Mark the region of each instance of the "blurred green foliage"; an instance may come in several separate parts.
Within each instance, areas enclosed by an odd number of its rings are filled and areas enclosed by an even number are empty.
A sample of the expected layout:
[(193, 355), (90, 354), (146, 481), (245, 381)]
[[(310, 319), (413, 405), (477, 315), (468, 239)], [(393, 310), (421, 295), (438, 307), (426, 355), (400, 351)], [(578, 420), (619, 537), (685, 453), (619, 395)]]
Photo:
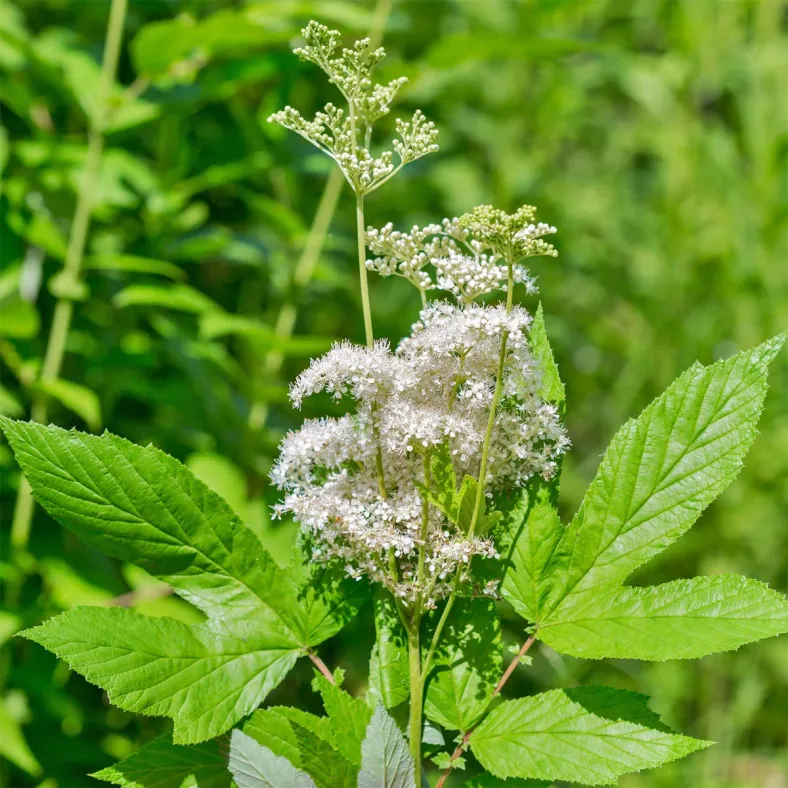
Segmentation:
[[(53, 422), (111, 432), (173, 452), (219, 490), (281, 558), (289, 549), (293, 526), (270, 524), (267, 470), (283, 432), (332, 405), (322, 400), (294, 413), (286, 400), (287, 382), (335, 337), (362, 338), (350, 196), (344, 191), (310, 282), (293, 277), (328, 174), (326, 162), (305, 143), (264, 122), (271, 111), (291, 102), (308, 113), (328, 100), (321, 74), (289, 53), (299, 28), (312, 17), (359, 37), (373, 24), (373, 0), (131, 0), (81, 286), (61, 379), (42, 386), (36, 380), (47, 339), (87, 144), (87, 125), (94, 117), (108, 1), (0, 0), (1, 193), (0, 198), (0, 412), (25, 418), (33, 396), (47, 397)], [(380, 78), (408, 74), (404, 109), (422, 108), (441, 128), (441, 153), (411, 167), (368, 202), (369, 223), (424, 224), (488, 202), (508, 210), (529, 201), (559, 230), (560, 258), (534, 261), (552, 342), (567, 388), (569, 429), (575, 446), (565, 466), (561, 506), (573, 512), (610, 436), (695, 359), (707, 362), (763, 340), (788, 325), (788, 10), (779, 0), (395, 0), (384, 33), (389, 56)], [(2, 694), (0, 782), (11, 787), (98, 785), (84, 776), (158, 735), (163, 723), (111, 709), (102, 695), (33, 643), (8, 642), (14, 631), (75, 604), (100, 604), (132, 590), (140, 611), (153, 615), (194, 616), (185, 604), (166, 596), (140, 571), (99, 556), (37, 510), (28, 551), (11, 556), (8, 537), (18, 476), (6, 446), (0, 446), (4, 607), (0, 620)], [(651, 775), (627, 777), (624, 787), (783, 788), (788, 785), (788, 648), (785, 641), (770, 641), (696, 662), (593, 664), (558, 656), (543, 647), (508, 685), (515, 695), (588, 681), (645, 691), (669, 723), (719, 745)], [(726, 570), (747, 574), (785, 592), (788, 581), (788, 367), (782, 355), (755, 447), (741, 476), (692, 531), (640, 575), (648, 583)], [(323, 658), (348, 670), (348, 685), (361, 690), (375, 632), (369, 610), (330, 643)], [(408, 287), (393, 279), (371, 282), (377, 334), (396, 340), (416, 316), (419, 305)], [(319, 706), (304, 665), (270, 699)], [(295, 336), (276, 330), (278, 314), (297, 307)], [(515, 617), (506, 639), (523, 639)]]

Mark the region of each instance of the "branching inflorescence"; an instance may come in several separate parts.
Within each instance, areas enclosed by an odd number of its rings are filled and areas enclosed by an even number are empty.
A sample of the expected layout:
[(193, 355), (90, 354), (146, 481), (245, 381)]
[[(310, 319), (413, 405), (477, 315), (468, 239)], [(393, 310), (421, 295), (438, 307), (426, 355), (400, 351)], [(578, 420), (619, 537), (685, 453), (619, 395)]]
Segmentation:
[[(285, 438), (271, 477), (286, 496), (275, 512), (292, 514), (311, 534), (314, 561), (343, 562), (346, 572), (359, 580), (365, 576), (391, 590), (408, 633), (411, 668), (410, 738), (417, 762), (424, 679), (446, 618), (438, 623), (428, 655), (422, 663), (419, 643), (422, 614), (447, 597), (446, 616), (459, 593), (480, 587), (472, 573), (473, 557), (499, 558), (492, 533), (500, 515), (487, 505), (494, 492), (523, 486), (535, 475), (549, 482), (568, 443), (556, 406), (541, 398), (542, 371), (527, 342), (532, 317), (513, 301), (515, 284), (522, 284), (527, 294), (536, 292), (535, 282), (523, 262), (529, 257), (558, 254), (544, 238), (557, 230), (536, 220), (536, 209), (526, 205), (511, 214), (483, 205), (460, 217), (402, 233), (389, 224), (378, 230), (364, 226), (363, 198), (397, 173), (405, 164), (437, 150), (435, 128), (418, 109), (410, 122), (395, 121), (399, 139), (392, 146), (400, 161), (394, 166), (392, 152), (370, 153), (371, 125), (386, 114), (406, 79), (376, 86), (370, 77), (385, 50), (370, 51), (366, 38), (338, 55), (339, 34), (313, 22), (302, 31), (307, 45), (295, 52), (322, 68), (347, 102), (347, 111), (330, 104), (310, 122), (289, 106), (269, 119), (298, 133), (335, 160), (356, 195), (360, 282), (367, 346), (338, 343), (327, 355), (314, 361), (293, 385), (290, 396), (297, 407), (307, 395), (322, 391), (355, 399), (355, 411), (343, 417), (311, 420)], [(411, 332), (393, 351), (386, 342), (374, 342), (366, 271), (403, 277), (418, 289), (423, 309)], [(482, 302), (497, 290), (506, 292), (505, 305)], [(481, 592), (496, 596), (499, 581), (486, 580)], [(428, 300), (434, 290), (447, 300)]]
[[(313, 21), (302, 32), (307, 46), (294, 50), (296, 54), (320, 67), (340, 92), (348, 104), (347, 112), (330, 103), (309, 122), (297, 110), (289, 106), (271, 115), (269, 121), (277, 123), (299, 134), (336, 161), (354, 191), (358, 194), (366, 194), (375, 190), (407, 164), (437, 150), (437, 129), (418, 109), (410, 121), (396, 120), (397, 138), (392, 143), (392, 148), (375, 155), (369, 150), (373, 124), (389, 112), (391, 104), (408, 79), (402, 77), (383, 85), (372, 82), (372, 72), (385, 55), (384, 48), (370, 49), (370, 40), (366, 38), (356, 42), (352, 49), (343, 49), (336, 55), (341, 34)], [(398, 157), (398, 164), (394, 163), (394, 154)]]

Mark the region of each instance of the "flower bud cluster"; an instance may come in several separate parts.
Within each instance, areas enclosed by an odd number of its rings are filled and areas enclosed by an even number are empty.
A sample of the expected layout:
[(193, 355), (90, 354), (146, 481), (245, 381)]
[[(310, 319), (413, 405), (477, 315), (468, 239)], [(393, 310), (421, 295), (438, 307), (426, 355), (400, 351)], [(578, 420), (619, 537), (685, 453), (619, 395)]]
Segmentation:
[[(522, 484), (537, 473), (548, 479), (556, 472), (556, 460), (569, 445), (556, 410), (538, 396), (542, 373), (528, 347), (527, 334), (532, 319), (524, 309), (471, 304), (464, 308), (438, 301), (425, 308), (410, 333), (393, 352), (384, 341), (370, 348), (342, 342), (312, 364), (293, 384), (290, 396), (298, 407), (305, 396), (325, 390), (337, 398), (348, 396), (357, 402), (354, 415), (306, 422), (300, 430), (286, 435), (271, 480), (286, 493), (278, 513), (288, 512), (313, 532), (314, 560), (342, 560), (351, 576), (366, 576), (387, 586), (408, 604), (420, 596), (429, 606), (448, 593), (457, 567), (469, 567), (473, 555), (495, 556), (495, 548), (489, 536), (468, 536), (436, 507), (428, 505), (427, 539), (422, 543), (424, 462), (439, 446), (448, 446), (457, 477), (477, 474), (491, 405), (502, 336), (507, 335), (501, 407), (497, 411), (488, 454), (487, 492)], [(425, 573), (419, 581), (417, 568), (420, 547), (425, 553)], [(378, 464), (382, 465), (386, 495), (381, 495)], [(392, 575), (390, 556), (396, 558), (397, 572)]]
[(483, 206), (459, 218), (444, 219), (441, 225), (434, 224), (421, 228), (414, 226), (409, 233), (397, 232), (390, 223), (380, 229), (368, 228), (366, 235), (367, 246), (376, 257), (367, 260), (367, 267), (383, 276), (398, 275), (408, 280), (423, 293), (433, 289), (448, 292), (462, 303), (470, 303), (482, 296), (506, 288), (510, 265), (513, 282), (524, 284), (528, 294), (537, 292), (535, 281), (526, 267), (516, 261), (530, 256), (557, 256), (555, 248), (542, 237), (556, 232), (556, 228), (541, 222), (534, 224), (535, 208), (524, 206), (510, 216), (489, 206)]
[[(371, 78), (374, 67), (386, 56), (383, 47), (371, 51), (369, 39), (358, 40), (351, 49), (342, 49), (339, 56), (335, 56), (340, 37), (339, 33), (315, 22), (311, 22), (301, 31), (307, 45), (294, 51), (300, 57), (316, 64), (328, 75), (329, 81), (336, 85), (348, 104), (347, 114), (330, 104), (311, 121), (305, 119), (292, 107), (273, 113), (268, 120), (296, 132), (336, 161), (348, 181), (358, 194), (370, 193), (392, 176), (396, 170), (425, 155), (437, 151), (437, 129), (418, 109), (410, 121), (396, 120), (396, 130), (399, 137), (392, 142), (393, 150), (373, 155), (369, 147), (371, 125), (388, 113), (396, 96), (408, 80), (402, 76), (386, 84), (374, 83)], [(400, 162), (395, 166), (392, 159), (396, 153)]]

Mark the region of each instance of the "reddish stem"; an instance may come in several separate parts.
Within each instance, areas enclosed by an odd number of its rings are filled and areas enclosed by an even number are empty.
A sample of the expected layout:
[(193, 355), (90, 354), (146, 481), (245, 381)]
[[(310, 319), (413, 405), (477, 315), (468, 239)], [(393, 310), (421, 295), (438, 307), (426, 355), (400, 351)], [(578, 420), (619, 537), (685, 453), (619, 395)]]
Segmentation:
[[(522, 658), (528, 651), (536, 640), (535, 635), (531, 635), (525, 642), (519, 652), (511, 662), (495, 687), (491, 700), (499, 694)], [(453, 768), (452, 764), (460, 757), (467, 746), (471, 736), (476, 726), (472, 726), (464, 735), (461, 741), (457, 746), (451, 757), (451, 763), (440, 778), (435, 788), (443, 788)]]
[(334, 676), (319, 656), (310, 650), (306, 652), (309, 657), (317, 668), (326, 678), (331, 684), (335, 684)]

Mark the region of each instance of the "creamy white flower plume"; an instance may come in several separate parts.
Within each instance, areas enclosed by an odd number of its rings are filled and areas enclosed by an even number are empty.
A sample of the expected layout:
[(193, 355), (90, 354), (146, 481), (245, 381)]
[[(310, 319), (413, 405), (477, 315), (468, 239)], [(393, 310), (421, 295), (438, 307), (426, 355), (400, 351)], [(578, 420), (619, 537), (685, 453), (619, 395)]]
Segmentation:
[[(359, 405), (355, 415), (309, 422), (285, 438), (271, 478), (287, 495), (277, 511), (290, 513), (313, 532), (316, 560), (342, 559), (352, 576), (368, 575), (410, 603), (420, 595), (433, 603), (451, 589), (449, 580), (459, 567), (468, 567), (472, 556), (496, 554), (490, 538), (469, 538), (436, 507), (429, 505), (425, 554), (426, 576), (420, 585), (417, 570), (423, 510), (420, 486), (424, 480), (424, 457), (446, 445), (458, 477), (477, 474), (493, 392), (502, 335), (508, 335), (503, 381), (504, 404), (497, 411), (489, 449), (488, 492), (521, 484), (537, 474), (549, 479), (556, 471), (556, 460), (569, 445), (555, 408), (539, 398), (540, 371), (526, 343), (531, 316), (519, 306), (508, 313), (504, 307), (471, 304), (464, 308), (437, 301), (423, 310), (410, 335), (393, 352), (385, 341), (368, 348), (342, 342), (312, 364), (297, 380), (290, 394), (297, 405), (309, 394), (325, 390), (337, 396), (351, 395)], [(381, 497), (377, 470), (379, 460), (385, 474), (386, 498)], [(398, 575), (391, 575), (389, 552), (397, 558)]]

